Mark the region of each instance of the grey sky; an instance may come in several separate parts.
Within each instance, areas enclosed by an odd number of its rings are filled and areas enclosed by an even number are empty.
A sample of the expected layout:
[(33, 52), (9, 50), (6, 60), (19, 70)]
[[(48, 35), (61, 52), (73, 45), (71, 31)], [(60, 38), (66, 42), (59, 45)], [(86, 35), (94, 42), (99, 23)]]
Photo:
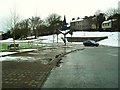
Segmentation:
[[(1, 22), (5, 20), (9, 15), (10, 17), (10, 11), (14, 9), (16, 6), (16, 10), (22, 18), (28, 18), (32, 16), (37, 15), (41, 17), (43, 19), (48, 16), (48, 15), (52, 13), (56, 13), (62, 16), (66, 15), (66, 18), (69, 23), (70, 21), (73, 17), (77, 18), (76, 17), (84, 18), (82, 17), (87, 16), (94, 15), (95, 11), (100, 10), (104, 12), (108, 9), (111, 8), (118, 8), (118, 1), (120, 0), (0, 0), (0, 25), (1, 23)], [(2, 29), (1, 26), (0, 29)]]

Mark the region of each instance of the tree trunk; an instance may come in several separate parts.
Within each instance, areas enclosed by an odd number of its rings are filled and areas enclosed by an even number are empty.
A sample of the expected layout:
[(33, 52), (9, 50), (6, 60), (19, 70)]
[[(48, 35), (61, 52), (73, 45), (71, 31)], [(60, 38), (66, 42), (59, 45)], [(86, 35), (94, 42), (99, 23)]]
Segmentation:
[(13, 37), (14, 49), (15, 50), (16, 50), (15, 43), (15, 33), (14, 31)]
[(57, 35), (57, 44), (58, 42), (58, 33)]

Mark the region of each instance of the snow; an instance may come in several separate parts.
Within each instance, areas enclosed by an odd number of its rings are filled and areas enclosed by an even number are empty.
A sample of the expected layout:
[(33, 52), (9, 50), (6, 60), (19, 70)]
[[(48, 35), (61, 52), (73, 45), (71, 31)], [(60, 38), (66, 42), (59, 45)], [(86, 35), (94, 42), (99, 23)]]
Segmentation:
[(16, 51), (23, 52), (27, 52), (32, 51), (36, 51), (38, 49), (20, 49), (22, 50), (18, 50)]
[(84, 20), (81, 18), (80, 19), (76, 19), (71, 21), (71, 22), (82, 21)]
[(105, 23), (109, 23), (113, 20), (107, 20), (109, 21), (104, 21), (103, 24)]
[(120, 33), (114, 32), (116, 33), (114, 33), (109, 34), (108, 32), (108, 39), (103, 40), (99, 42), (101, 45), (106, 45), (111, 46), (120, 47), (120, 41), (119, 37)]
[[(72, 38), (73, 37), (92, 37), (99, 36), (97, 37), (102, 36), (108, 36), (108, 39), (105, 39), (98, 42), (100, 45), (105, 45), (109, 46), (120, 47), (120, 42), (119, 44), (120, 39), (119, 38), (120, 32), (73, 32)], [(37, 38), (39, 39), (25, 40), (15, 40), (15, 42), (19, 43), (31, 41), (35, 44), (37, 43), (35, 42), (39, 42), (38, 45), (42, 45), (40, 43), (47, 45), (49, 45), (53, 43), (53, 35), (48, 35), (50, 36), (44, 36)], [(0, 52), (0, 61), (11, 60), (19, 60), (17, 61), (22, 60), (28, 60), (33, 57), (27, 57), (29, 56), (25, 57), (20, 56), (18, 57), (7, 56), (5, 55), (9, 55), (17, 53), (18, 52)], [(63, 40), (61, 38), (65, 36), (63, 34), (59, 34), (58, 37), (58, 41), (59, 43), (63, 43)], [(3, 42), (9, 43), (12, 42), (13, 44), (13, 40), (11, 37), (10, 39), (4, 40), (0, 40), (1, 44)], [(35, 49), (23, 49), (19, 50), (19, 52), (23, 52), (37, 50)], [(54, 35), (54, 42), (57, 42), (57, 35)], [(72, 44), (82, 44), (82, 42), (72, 42)], [(67, 34), (66, 37), (71, 37), (71, 35), (69, 34)], [(68, 41), (67, 44), (69, 44)], [(4, 56), (6, 57), (1, 57)], [(64, 34), (64, 31), (63, 32)]]
[[(100, 45), (105, 45), (109, 46), (120, 47), (120, 42), (119, 44), (120, 39), (119, 38), (120, 32), (73, 32), (72, 38), (73, 37), (95, 37), (104, 36), (108, 36), (108, 39), (105, 39), (98, 42)], [(51, 36), (44, 36), (39, 38), (46, 39), (41, 42), (45, 43), (52, 43), (53, 41), (53, 35), (49, 35)], [(58, 42), (62, 42), (64, 41), (60, 38), (64, 37), (63, 34), (59, 34), (58, 37)], [(54, 38), (54, 42), (57, 42), (57, 35), (55, 35)], [(82, 42), (73, 42), (73, 44), (82, 44)], [(71, 37), (71, 35), (69, 34), (67, 34), (66, 37)]]
[[(120, 34), (120, 32), (73, 32), (72, 38), (73, 37), (94, 37), (99, 36), (97, 37), (102, 36), (108, 36), (108, 39), (103, 40), (99, 42), (101, 45), (117, 46), (119, 46), (120, 45), (119, 42), (120, 39), (118, 37)], [(34, 42), (49, 43), (53, 43), (53, 35), (48, 35), (50, 36), (44, 36), (37, 38), (39, 39), (25, 40), (15, 40), (16, 43), (29, 42)], [(10, 39), (4, 40), (0, 40), (1, 43), (5, 42), (10, 43), (10, 42), (13, 43), (13, 39), (11, 37)], [(58, 42), (62, 42), (64, 41), (60, 38), (64, 37), (63, 34), (59, 34), (58, 37)], [(54, 42), (57, 42), (57, 35), (54, 35)], [(66, 37), (71, 37), (71, 35), (69, 34), (67, 34)], [(65, 32), (63, 31), (62, 31), (63, 33)], [(75, 43), (76, 44), (74, 41), (73, 44)], [(81, 42), (80, 43), (81, 45)]]
[(0, 52), (0, 56), (4, 56), (14, 54), (18, 52)]
[[(31, 40), (15, 40), (16, 43), (20, 43), (31, 42), (36, 41), (38, 39), (33, 39)], [(8, 43), (13, 43), (14, 42), (12, 38), (11, 38), (4, 40), (0, 40), (0, 43), (5, 43), (3, 42)]]
[(100, 45), (106, 45), (111, 46), (120, 47), (120, 42), (119, 44), (120, 39), (119, 38), (120, 32), (74, 32), (72, 37), (95, 37), (104, 36), (108, 36), (108, 39), (105, 39), (98, 42)]
[(17, 61), (29, 60), (27, 61), (32, 60), (35, 58), (31, 57), (25, 56), (27, 57), (19, 56), (13, 56), (15, 57), (9, 56), (4, 56), (6, 57), (2, 57), (1, 56), (0, 61), (14, 61), (12, 60)]
[[(111, 46), (120, 47), (119, 39), (120, 40), (118, 37), (120, 34), (120, 32), (86, 32), (80, 31), (82, 32), (73, 32), (72, 38), (73, 37), (94, 37), (99, 36), (97, 37), (102, 36), (108, 36), (108, 39), (104, 39), (104, 40), (97, 42), (101, 45), (106, 45)], [(33, 42), (34, 43), (35, 42), (44, 43), (48, 44), (46, 43), (53, 43), (53, 35), (48, 35), (50, 36), (44, 36), (37, 38), (39, 39), (25, 40), (15, 40), (16, 43), (29, 42)], [(11, 37), (10, 39), (4, 40), (0, 40), (1, 44), (3, 42), (9, 43), (13, 43), (13, 39)], [(62, 34), (59, 34), (58, 37), (58, 42), (62, 42), (63, 44), (63, 40), (61, 38), (65, 36)], [(54, 35), (54, 42), (57, 42), (57, 35)], [(82, 42), (73, 42), (73, 44), (82, 44)], [(71, 35), (69, 34), (67, 34), (66, 37), (71, 37)], [(62, 31), (62, 33), (66, 32), (64, 31)]]

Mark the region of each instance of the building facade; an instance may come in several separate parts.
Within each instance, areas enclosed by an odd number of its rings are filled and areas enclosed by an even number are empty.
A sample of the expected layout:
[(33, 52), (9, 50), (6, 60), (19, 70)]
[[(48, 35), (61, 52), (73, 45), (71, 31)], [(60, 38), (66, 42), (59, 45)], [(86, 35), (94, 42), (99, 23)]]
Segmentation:
[(95, 30), (96, 29), (96, 25), (94, 21), (94, 18), (86, 18), (82, 19), (72, 20), (70, 23), (70, 29), (73, 31), (89, 31), (94, 29)]
[(73, 31), (78, 31), (83, 29), (83, 19), (78, 19), (76, 20), (72, 20), (70, 23), (70, 29)]

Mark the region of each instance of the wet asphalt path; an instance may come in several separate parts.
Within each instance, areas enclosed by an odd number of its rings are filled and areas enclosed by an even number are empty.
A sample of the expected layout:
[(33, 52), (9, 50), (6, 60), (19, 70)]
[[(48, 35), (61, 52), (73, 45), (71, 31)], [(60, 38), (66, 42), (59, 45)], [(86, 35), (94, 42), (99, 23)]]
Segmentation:
[(51, 73), (49, 77), (47, 79), (42, 88), (117, 88), (118, 86), (118, 48), (110, 47), (85, 47), (86, 49), (69, 54), (65, 56), (62, 60), (63, 63), (61, 63), (60, 67), (54, 68)]

